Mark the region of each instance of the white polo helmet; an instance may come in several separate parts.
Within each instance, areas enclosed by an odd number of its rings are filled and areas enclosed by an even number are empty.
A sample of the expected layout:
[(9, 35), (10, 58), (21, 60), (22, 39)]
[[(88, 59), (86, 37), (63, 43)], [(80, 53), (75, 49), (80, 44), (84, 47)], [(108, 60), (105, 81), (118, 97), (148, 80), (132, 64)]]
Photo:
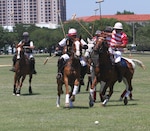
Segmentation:
[(77, 35), (77, 30), (73, 28), (70, 28), (68, 31), (68, 36), (73, 36)]
[(116, 29), (123, 29), (123, 27), (122, 23), (118, 22), (116, 23), (115, 24), (113, 28)]

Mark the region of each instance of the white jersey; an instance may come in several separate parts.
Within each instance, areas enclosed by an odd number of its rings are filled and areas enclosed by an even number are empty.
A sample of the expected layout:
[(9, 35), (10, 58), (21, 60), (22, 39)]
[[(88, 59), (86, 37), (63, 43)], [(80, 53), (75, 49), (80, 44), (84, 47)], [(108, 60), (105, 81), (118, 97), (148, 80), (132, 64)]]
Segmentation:
[[(63, 38), (58, 44), (60, 44), (58, 45), (62, 47), (66, 46), (66, 44), (67, 38)], [(87, 45), (87, 44), (82, 38), (80, 41), (82, 45)]]

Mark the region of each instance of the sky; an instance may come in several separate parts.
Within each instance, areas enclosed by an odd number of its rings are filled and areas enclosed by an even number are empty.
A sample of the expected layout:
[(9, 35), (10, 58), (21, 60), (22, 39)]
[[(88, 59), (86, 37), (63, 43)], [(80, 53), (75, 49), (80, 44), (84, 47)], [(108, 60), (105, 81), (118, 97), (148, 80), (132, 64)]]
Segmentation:
[[(127, 11), (134, 12), (134, 14), (150, 14), (150, 0), (117, 0), (103, 0), (105, 1), (101, 2), (101, 15), (113, 15), (117, 13), (117, 11), (122, 12), (125, 10)], [(96, 15), (94, 14), (98, 15), (100, 14), (100, 10), (96, 11), (94, 10), (99, 9), (99, 3), (97, 3), (95, 2), (99, 0), (66, 0), (67, 12), (67, 20), (70, 19), (71, 19), (72, 15), (76, 14), (77, 17), (87, 16)]]

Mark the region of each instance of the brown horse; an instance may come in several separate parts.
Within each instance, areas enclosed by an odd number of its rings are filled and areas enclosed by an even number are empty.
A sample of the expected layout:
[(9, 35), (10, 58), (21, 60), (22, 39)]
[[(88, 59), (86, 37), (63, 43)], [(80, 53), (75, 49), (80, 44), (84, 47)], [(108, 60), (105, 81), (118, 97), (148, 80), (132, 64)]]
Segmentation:
[[(65, 65), (64, 66), (63, 74), (62, 79), (57, 79), (57, 92), (58, 90), (57, 97), (57, 102), (56, 100), (57, 107), (60, 107), (60, 97), (63, 91), (62, 90), (63, 83), (65, 85), (66, 93), (65, 103), (65, 107), (73, 107), (72, 102), (75, 101), (75, 95), (77, 94), (80, 82), (80, 70), (81, 68), (80, 59), (82, 47), (79, 39), (75, 39), (72, 45), (71, 49), (71, 53), (72, 53), (69, 59)], [(71, 90), (68, 88), (71, 87)]]
[[(110, 54), (108, 50), (108, 46), (107, 42), (105, 42), (102, 38), (101, 40), (97, 42), (94, 48), (94, 49), (98, 54), (99, 56), (98, 60), (99, 64), (99, 66), (95, 68), (95, 77), (90, 90), (90, 99), (89, 104), (91, 108), (94, 104), (94, 100), (93, 96), (94, 88), (97, 84), (97, 82), (99, 82), (101, 83), (101, 87), (100, 94), (101, 100), (103, 105), (107, 105), (106, 104), (110, 98), (113, 93), (113, 87), (117, 80), (118, 80), (117, 73), (115, 66), (116, 65), (113, 65), (111, 60), (110, 58)], [(131, 92), (132, 90), (132, 80), (134, 73), (135, 67), (135, 63), (140, 66), (144, 68), (144, 66), (142, 62), (138, 60), (134, 59), (132, 59), (122, 58), (121, 63), (122, 67), (122, 71), (121, 73), (123, 77), (123, 82), (125, 83), (126, 87), (126, 89), (122, 95), (122, 96), (124, 99), (124, 104), (126, 105), (128, 102), (127, 98)], [(107, 88), (109, 88), (109, 94), (105, 95)]]
[(19, 96), (20, 96), (21, 88), (26, 77), (26, 75), (29, 75), (29, 94), (32, 94), (31, 82), (32, 80), (32, 75), (31, 71), (32, 72), (30, 68), (30, 64), (29, 60), (25, 54), (24, 52), (23, 45), (24, 44), (20, 45), (21, 46), (17, 47), (17, 52), (16, 50), (17, 56), (21, 57), (18, 59), (17, 60), (15, 64), (15, 68), (14, 83), (13, 94)]

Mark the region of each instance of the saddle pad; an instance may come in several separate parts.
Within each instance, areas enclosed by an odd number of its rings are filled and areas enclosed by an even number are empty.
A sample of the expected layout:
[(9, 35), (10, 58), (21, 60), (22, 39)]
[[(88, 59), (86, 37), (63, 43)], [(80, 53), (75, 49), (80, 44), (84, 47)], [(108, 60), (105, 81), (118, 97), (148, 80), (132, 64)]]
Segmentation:
[(127, 67), (127, 64), (125, 59), (123, 58), (121, 58), (121, 66), (123, 67)]

